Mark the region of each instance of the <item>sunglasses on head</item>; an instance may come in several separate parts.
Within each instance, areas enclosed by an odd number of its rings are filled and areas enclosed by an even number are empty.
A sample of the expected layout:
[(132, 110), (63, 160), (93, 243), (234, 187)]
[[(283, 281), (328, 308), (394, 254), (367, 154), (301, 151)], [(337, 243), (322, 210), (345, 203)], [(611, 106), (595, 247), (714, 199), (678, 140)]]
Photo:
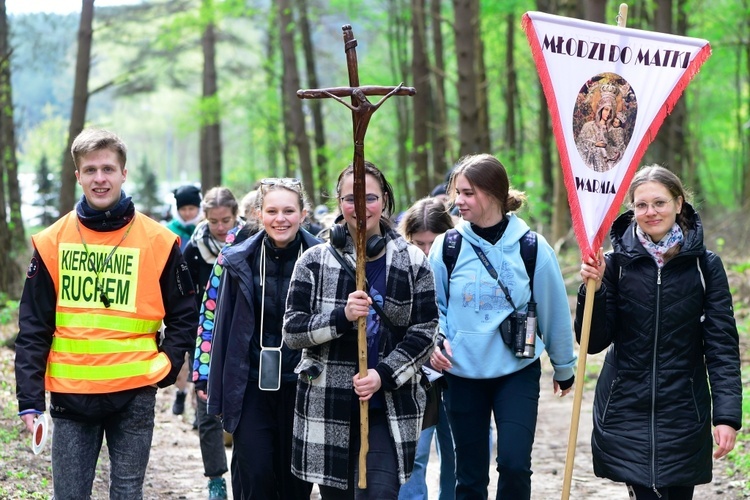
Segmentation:
[(298, 192), (301, 190), (301, 183), (300, 179), (296, 178), (265, 178), (260, 181), (261, 188), (266, 188), (277, 185), (292, 189)]

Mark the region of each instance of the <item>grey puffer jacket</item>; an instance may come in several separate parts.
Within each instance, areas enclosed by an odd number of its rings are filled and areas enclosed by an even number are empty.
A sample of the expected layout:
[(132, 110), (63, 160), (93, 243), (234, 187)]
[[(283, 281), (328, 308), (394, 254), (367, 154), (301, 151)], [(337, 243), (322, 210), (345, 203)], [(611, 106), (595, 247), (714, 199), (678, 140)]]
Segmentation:
[[(725, 424), (740, 429), (742, 394), (738, 335), (733, 315), (732, 300), (724, 267), (718, 255), (704, 249), (701, 220), (689, 204), (685, 203), (682, 211), (692, 223), (679, 253), (660, 269), (637, 238), (632, 212), (626, 212), (614, 222), (610, 235), (614, 251), (605, 255), (606, 269), (602, 287), (595, 297), (588, 352), (593, 354), (609, 348), (596, 388), (592, 445), (595, 475), (617, 481), (653, 487), (704, 484), (712, 480), (712, 410), (714, 425)], [(581, 286), (574, 329), (579, 341), (586, 290)]]

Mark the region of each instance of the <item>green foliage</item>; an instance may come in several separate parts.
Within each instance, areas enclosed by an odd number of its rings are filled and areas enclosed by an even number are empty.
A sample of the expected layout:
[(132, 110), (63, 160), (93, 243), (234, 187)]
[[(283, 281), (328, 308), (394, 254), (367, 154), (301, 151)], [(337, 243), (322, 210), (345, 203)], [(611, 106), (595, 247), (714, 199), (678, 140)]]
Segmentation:
[[(113, 80), (117, 86), (90, 96), (89, 124), (110, 127), (121, 133), (130, 147), (130, 163), (140, 164), (147, 157), (157, 179), (168, 188), (198, 179), (198, 131), (201, 124), (213, 123), (221, 116), (225, 184), (242, 193), (256, 180), (267, 175), (299, 175), (295, 154), (285, 163), (280, 81), (282, 75), (274, 2), (247, 2), (243, 0), (149, 0), (137, 7), (112, 9), (96, 9), (91, 90)], [(682, 97), (687, 104), (690, 147), (702, 186), (698, 200), (719, 208), (739, 205), (750, 186), (743, 186), (742, 172), (747, 163), (750, 90), (745, 49), (749, 37), (746, 7), (733, 0), (687, 0), (688, 35), (709, 40), (714, 52)], [(514, 186), (529, 193), (528, 219), (535, 224), (552, 199), (543, 197), (537, 120), (541, 88), (525, 35), (516, 21), (513, 45), (506, 43), (508, 22), (537, 7), (531, 0), (510, 0), (501, 2), (480, 2), (491, 134), (491, 151), (505, 162)], [(57, 172), (65, 150), (78, 16), (30, 16), (12, 16), (14, 97), (21, 114), (18, 138), (21, 171), (33, 172), (46, 155), (51, 172)], [(308, 3), (320, 86), (345, 86), (347, 77), (340, 26), (351, 23), (358, 42), (360, 79), (363, 84), (392, 85), (402, 80), (410, 86), (411, 4), (406, 0), (326, 0)], [(407, 187), (397, 190), (399, 211), (414, 201), (409, 191), (415, 177), (409, 154), (412, 141), (405, 139), (406, 157), (399, 157), (395, 131), (399, 130), (399, 106), (406, 106), (409, 135), (412, 121), (409, 98), (405, 105), (386, 102), (369, 126), (365, 148), (367, 158), (381, 167), (392, 181), (407, 179)], [(329, 184), (352, 157), (350, 112), (330, 100), (321, 104), (326, 128)], [(449, 163), (457, 159), (456, 63), (451, 2), (442, 2), (440, 28), (444, 38), (449, 130)], [(202, 57), (199, 37), (209, 21), (216, 25), (219, 93), (215, 99), (201, 100)], [(507, 83), (506, 57), (511, 49), (515, 59), (520, 107), (517, 111), (518, 145), (504, 144), (507, 109), (503, 97)], [(632, 26), (652, 30), (654, 2), (641, 2), (631, 8)], [(608, 2), (607, 18), (613, 24), (618, 4)], [(301, 51), (298, 58), (302, 87), (307, 83)], [(329, 191), (333, 186), (316, 186), (316, 190)]]
[(140, 211), (151, 217), (158, 219), (162, 216), (165, 210), (164, 202), (159, 195), (159, 184), (155, 174), (144, 157), (135, 173), (136, 181), (136, 188), (132, 197), (134, 202)]
[(36, 171), (43, 159), (49, 162), (49, 169), (53, 172), (59, 172), (63, 162), (63, 156), (66, 152), (67, 134), (67, 125), (65, 117), (51, 103), (43, 104), (40, 120), (33, 125), (27, 126), (21, 135), (18, 158), (19, 166), (19, 171), (24, 172)]
[[(75, 65), (75, 42), (79, 19), (77, 15), (65, 15), (28, 14), (9, 17), (11, 35), (10, 42), (12, 50), (12, 82), (15, 106), (22, 112), (15, 117), (18, 125), (17, 137), (21, 137), (52, 115), (66, 117), (70, 110), (70, 102), (73, 86), (73, 72)], [(37, 157), (29, 163), (34, 166), (39, 162)], [(63, 150), (54, 151), (58, 156)], [(53, 158), (49, 151), (45, 151), (49, 157)]]
[(4, 292), (0, 292), (0, 325), (4, 325), (16, 321), (17, 313), (19, 305), (19, 301), (10, 299)]
[(36, 192), (38, 197), (32, 204), (41, 208), (41, 212), (38, 223), (43, 226), (49, 226), (56, 220), (57, 216), (56, 200), (59, 194), (59, 187), (60, 183), (55, 175), (49, 170), (47, 158), (45, 155), (40, 161), (37, 173), (37, 187)]
[(745, 50), (749, 36), (747, 7), (743, 3), (730, 0), (718, 0), (709, 5), (704, 2), (689, 2), (690, 35), (706, 39), (711, 43), (713, 53), (689, 87), (684, 97), (688, 101), (690, 137), (695, 140), (694, 149), (696, 153), (703, 190), (700, 197), (709, 204), (729, 207), (741, 203), (740, 194), (743, 187), (742, 171), (747, 162), (747, 138), (743, 146), (742, 134), (746, 134), (748, 115), (748, 69)]
[[(750, 434), (744, 426), (737, 434), (737, 438), (735, 448), (728, 454), (727, 458), (732, 465), (729, 469), (731, 475), (739, 474), (744, 477), (750, 476)], [(746, 423), (750, 421), (750, 385), (744, 382), (743, 389), (742, 422)], [(742, 378), (746, 381), (750, 379), (750, 367), (745, 367), (742, 372), (743, 374)], [(745, 333), (747, 333), (747, 324), (745, 328)]]

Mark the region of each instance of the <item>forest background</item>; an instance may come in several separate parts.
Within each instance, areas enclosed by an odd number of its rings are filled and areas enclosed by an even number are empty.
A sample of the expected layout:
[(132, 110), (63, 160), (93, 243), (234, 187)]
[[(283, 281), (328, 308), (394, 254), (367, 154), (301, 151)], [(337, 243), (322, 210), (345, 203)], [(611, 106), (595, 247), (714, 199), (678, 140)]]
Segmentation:
[[(566, 275), (572, 285), (579, 260), (548, 110), (520, 20), (524, 12), (534, 10), (615, 25), (619, 1), (593, 0), (145, 0), (138, 4), (111, 7), (95, 6), (95, 0), (82, 0), (76, 14), (7, 14), (5, 0), (0, 1), (0, 307), (0, 322), (9, 321), (19, 295), (30, 250), (28, 237), (72, 209), (79, 196), (69, 145), (84, 126), (108, 128), (119, 134), (129, 147), (128, 180), (124, 187), (140, 209), (159, 217), (171, 200), (171, 189), (192, 182), (206, 190), (221, 183), (241, 198), (259, 178), (277, 176), (301, 177), (313, 203), (336, 206), (330, 195), (337, 173), (352, 160), (351, 112), (332, 100), (300, 101), (295, 94), (298, 89), (348, 85), (341, 27), (351, 23), (358, 45), (360, 83), (391, 86), (402, 82), (419, 90), (414, 97), (394, 97), (382, 106), (369, 126), (365, 156), (382, 168), (395, 186), (399, 212), (443, 182), (452, 164), (465, 153), (489, 152), (498, 156), (508, 169), (513, 186), (528, 193), (530, 202), (523, 215), (571, 264)], [(682, 176), (706, 222), (708, 247), (721, 253), (730, 274), (741, 333), (747, 337), (750, 261), (748, 256), (750, 191), (750, 0), (639, 0), (629, 3), (628, 27), (708, 39), (714, 51), (663, 124), (641, 163), (661, 163)], [(740, 446), (733, 461), (747, 469), (750, 464)]]

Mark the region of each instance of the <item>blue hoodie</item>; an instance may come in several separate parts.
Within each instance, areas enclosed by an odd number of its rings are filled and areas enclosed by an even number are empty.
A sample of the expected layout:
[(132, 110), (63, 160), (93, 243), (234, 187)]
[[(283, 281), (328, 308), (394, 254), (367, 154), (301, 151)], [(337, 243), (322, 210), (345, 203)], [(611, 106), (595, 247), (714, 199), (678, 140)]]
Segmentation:
[(531, 296), (529, 281), (520, 252), (520, 239), (530, 229), (525, 222), (513, 214), (507, 214), (508, 226), (499, 241), (493, 245), (476, 235), (467, 221), (462, 221), (455, 227), (464, 238), (449, 282), (443, 255), (443, 234), (437, 237), (428, 256), (435, 277), (440, 331), (448, 340), (453, 352), (451, 374), (470, 379), (486, 379), (504, 376), (520, 370), (531, 364), (546, 348), (554, 370), (554, 380), (563, 381), (573, 377), (576, 358), (574, 353), (571, 314), (563, 279), (554, 251), (542, 235), (538, 235), (538, 250), (534, 279), (534, 299), (537, 304), (538, 326), (544, 340), (536, 336), (535, 359), (516, 358), (510, 347), (504, 343), (499, 332), (500, 323), (512, 312), (512, 307), (495, 279), (490, 275), (477, 256), (470, 243), (476, 245), (484, 252), (506, 287), (519, 311), (525, 311)]

